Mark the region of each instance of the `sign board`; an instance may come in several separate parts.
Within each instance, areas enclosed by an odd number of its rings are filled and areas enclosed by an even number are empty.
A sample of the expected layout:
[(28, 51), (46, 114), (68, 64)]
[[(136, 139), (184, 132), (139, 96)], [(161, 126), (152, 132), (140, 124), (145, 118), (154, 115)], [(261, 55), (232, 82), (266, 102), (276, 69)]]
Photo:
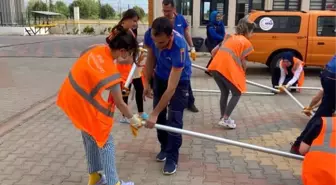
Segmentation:
[(264, 31), (268, 31), (272, 29), (274, 25), (274, 23), (272, 19), (268, 17), (265, 17), (261, 19), (259, 23), (259, 27)]

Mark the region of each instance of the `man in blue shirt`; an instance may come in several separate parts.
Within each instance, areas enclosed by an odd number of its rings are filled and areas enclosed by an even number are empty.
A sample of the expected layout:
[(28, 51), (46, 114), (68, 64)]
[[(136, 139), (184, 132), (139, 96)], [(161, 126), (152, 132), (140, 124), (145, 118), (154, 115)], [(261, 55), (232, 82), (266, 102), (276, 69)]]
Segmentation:
[[(153, 110), (146, 122), (146, 127), (153, 128), (156, 123), (182, 129), (183, 127), (183, 114), (184, 110), (188, 105), (188, 89), (190, 85), (191, 67), (191, 61), (187, 50), (188, 48), (187, 44), (182, 35), (175, 31), (173, 31), (173, 27), (169, 20), (163, 16), (154, 20), (150, 29), (145, 33), (144, 44), (148, 51), (145, 72), (146, 81), (144, 93), (145, 96), (149, 97), (151, 96), (149, 83), (154, 70), (154, 78), (153, 89), (154, 95), (153, 100)], [(163, 173), (166, 174), (174, 174), (178, 163), (179, 153), (179, 149), (182, 144), (182, 135), (161, 130), (157, 130), (158, 139), (161, 145), (161, 152), (156, 156), (157, 161), (165, 162)], [(168, 121), (167, 118), (167, 107), (168, 109)]]
[[(191, 35), (189, 31), (189, 26), (183, 15), (177, 14), (176, 12), (174, 0), (163, 0), (162, 2), (163, 12), (164, 16), (170, 20), (173, 25), (173, 29), (175, 30), (183, 36), (187, 42), (191, 49), (191, 54), (192, 58), (194, 56), (193, 60), (197, 59), (196, 58), (196, 51), (194, 46), (193, 43)], [(193, 95), (192, 89), (190, 84), (189, 90), (188, 109), (192, 112), (197, 112), (199, 111), (195, 105), (195, 99)]]
[(323, 90), (323, 95), (321, 103), (314, 115), (307, 124), (305, 128), (302, 132), (301, 134), (296, 140), (290, 150), (291, 153), (300, 154), (299, 151), (300, 144), (303, 139), (307, 133), (311, 130), (316, 127), (314, 123), (319, 122), (319, 121), (321, 117), (331, 117), (335, 111), (336, 107), (336, 54), (325, 67), (325, 68), (321, 73), (320, 77)]

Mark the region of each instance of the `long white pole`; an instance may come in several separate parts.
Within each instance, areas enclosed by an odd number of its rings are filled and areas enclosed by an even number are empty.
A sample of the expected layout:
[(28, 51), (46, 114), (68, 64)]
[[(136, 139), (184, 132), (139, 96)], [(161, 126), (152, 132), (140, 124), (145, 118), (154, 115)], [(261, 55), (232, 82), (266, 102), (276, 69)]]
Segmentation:
[[(253, 95), (275, 95), (274, 93), (264, 92), (246, 92), (242, 94)], [(192, 89), (193, 92), (201, 92), (216, 93), (220, 93), (220, 91), (218, 90), (210, 90), (196, 89)]]
[[(277, 89), (273, 89), (275, 88), (270, 87), (257, 83), (247, 80), (246, 79), (246, 83), (250, 84), (251, 85), (252, 85), (266, 89), (270, 90), (276, 93), (277, 93), (281, 92)], [(192, 64), (192, 67), (205, 71), (207, 71), (207, 68), (194, 64)]]
[(175, 128), (158, 124), (156, 124), (155, 127), (157, 129), (180, 134), (192, 136), (213, 141), (227, 144), (235, 146), (254, 150), (267, 153), (285, 157), (299, 160), (303, 160), (304, 158), (303, 156), (297, 155), (282, 151), (268, 148), (250, 144), (245, 143), (227, 139), (214, 136), (200, 133), (182, 129)]

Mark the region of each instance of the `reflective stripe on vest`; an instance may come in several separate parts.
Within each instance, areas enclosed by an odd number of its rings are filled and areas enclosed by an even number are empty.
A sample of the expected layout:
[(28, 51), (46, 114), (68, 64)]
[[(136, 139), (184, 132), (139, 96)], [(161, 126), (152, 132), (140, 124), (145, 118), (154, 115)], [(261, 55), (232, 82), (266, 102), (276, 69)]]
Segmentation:
[(232, 49), (229, 48), (224, 45), (228, 40), (228, 39), (232, 37), (231, 35), (227, 34), (224, 39), (221, 45), (222, 47), (219, 48), (219, 50), (224, 51), (230, 54), (234, 60), (238, 63), (239, 66), (243, 66), (242, 65), (241, 57), (242, 59), (245, 55), (253, 50), (253, 47), (250, 47), (244, 50), (240, 56), (239, 58), (235, 53), (234, 53)]
[(323, 140), (323, 145), (321, 146), (311, 146), (310, 151), (318, 151), (327, 153), (336, 154), (336, 148), (332, 148), (331, 145), (331, 141), (333, 132), (333, 128), (334, 124), (333, 125), (332, 119), (331, 117), (327, 117), (325, 118), (326, 122), (326, 127)]
[(83, 98), (87, 101), (93, 106), (100, 112), (109, 117), (113, 118), (114, 114), (112, 111), (104, 107), (96, 100), (95, 100), (93, 95), (95, 95), (99, 92), (100, 88), (112, 81), (117, 79), (121, 77), (120, 76), (119, 74), (115, 74), (100, 81), (96, 86), (91, 92), (90, 94), (87, 94), (84, 89), (80, 87), (74, 79), (71, 73), (71, 71), (68, 76), (70, 83), (76, 92)]

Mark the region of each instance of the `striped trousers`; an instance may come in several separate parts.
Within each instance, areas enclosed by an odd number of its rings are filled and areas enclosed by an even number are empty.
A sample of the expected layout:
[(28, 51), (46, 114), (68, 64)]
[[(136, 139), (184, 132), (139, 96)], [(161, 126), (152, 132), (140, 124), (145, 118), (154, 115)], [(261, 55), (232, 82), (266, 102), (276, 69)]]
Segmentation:
[(114, 185), (118, 183), (119, 182), (119, 178), (117, 173), (115, 159), (115, 148), (112, 135), (111, 133), (107, 141), (103, 148), (99, 148), (94, 139), (88, 134), (86, 132), (82, 132), (82, 136), (85, 150), (87, 159), (88, 169), (89, 174), (96, 172), (102, 171), (105, 173), (107, 181), (107, 185)]

